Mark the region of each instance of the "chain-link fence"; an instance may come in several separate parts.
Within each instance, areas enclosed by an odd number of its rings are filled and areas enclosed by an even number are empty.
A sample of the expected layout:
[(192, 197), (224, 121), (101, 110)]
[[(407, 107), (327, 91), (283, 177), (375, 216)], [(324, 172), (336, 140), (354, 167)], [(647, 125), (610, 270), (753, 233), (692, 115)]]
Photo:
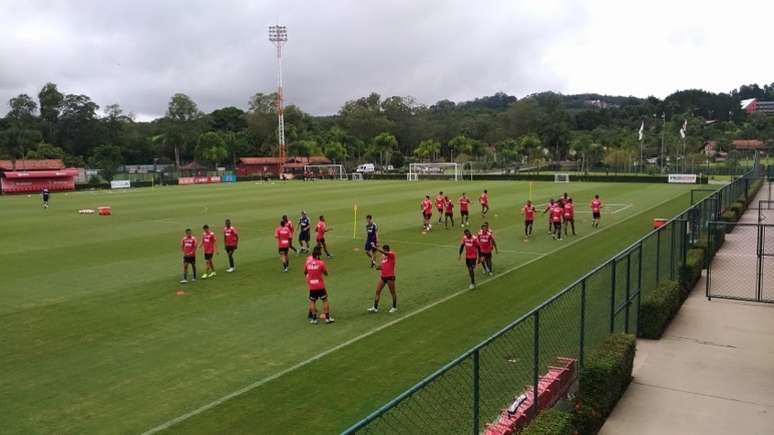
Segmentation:
[[(538, 403), (539, 383), (550, 366), (560, 358), (573, 358), (582, 368), (586, 354), (600, 344), (609, 334), (617, 332), (637, 333), (640, 300), (662, 282), (677, 279), (689, 248), (709, 239), (710, 222), (718, 220), (724, 196), (735, 200), (747, 193), (753, 174), (746, 174), (730, 184), (710, 193), (687, 210), (590, 272), (539, 306), (507, 326), (348, 429), (343, 433), (418, 433), (429, 434), (480, 433), (488, 423), (494, 422), (505, 407), (521, 394), (526, 394), (534, 403)], [(539, 407), (532, 406), (529, 412), (536, 413)]]

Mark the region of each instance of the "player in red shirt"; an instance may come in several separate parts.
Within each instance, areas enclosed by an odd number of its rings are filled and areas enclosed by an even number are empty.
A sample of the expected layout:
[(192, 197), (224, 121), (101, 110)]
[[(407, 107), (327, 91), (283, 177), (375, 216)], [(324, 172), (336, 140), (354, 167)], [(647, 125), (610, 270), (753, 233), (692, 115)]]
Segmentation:
[(293, 251), (296, 255), (298, 255), (298, 251), (293, 245), (293, 239), (292, 237), (295, 233), (295, 228), (293, 223), (287, 215), (283, 215), (282, 218), (286, 223), (287, 228), (290, 230), (291, 234), (289, 249)]
[(396, 253), (390, 249), (389, 245), (384, 245), (381, 249), (377, 247), (374, 249), (382, 255), (381, 263), (377, 268), (380, 272), (380, 277), (377, 283), (373, 307), (368, 308), (368, 312), (374, 313), (378, 312), (378, 307), (382, 290), (387, 284), (392, 297), (392, 306), (389, 311), (391, 314), (397, 311), (396, 275), (395, 271), (396, 267)]
[(216, 275), (212, 258), (217, 251), (216, 237), (214, 233), (210, 230), (209, 226), (205, 224), (202, 228), (203, 229), (201, 246), (204, 252), (206, 264), (205, 273), (200, 276), (204, 279), (215, 277)]
[(469, 229), (464, 229), (464, 235), (461, 242), (458, 255), (458, 260), (461, 259), (463, 251), (465, 252), (466, 265), (470, 276), (470, 282), (469, 289), (475, 288), (475, 269), (478, 262), (479, 250), (479, 246), (477, 238), (471, 233)]
[(447, 195), (444, 199), (444, 209), (445, 213), (444, 226), (448, 229), (449, 220), (451, 222), (451, 226), (454, 227), (453, 211), (454, 205)]
[(528, 241), (529, 236), (532, 236), (534, 219), (536, 210), (535, 207), (529, 199), (526, 204), (523, 206), (522, 213), (524, 216), (524, 230), (525, 236), (524, 241)]
[(430, 222), (432, 215), (432, 211), (433, 205), (429, 195), (426, 195), (424, 200), (421, 203), (421, 207), (423, 219), (423, 232), (427, 232), (431, 230), (432, 226)]
[(497, 245), (493, 234), (489, 227), (488, 222), (481, 225), (481, 229), (477, 235), (480, 254), (480, 261), (486, 274), (493, 275), (492, 260), (492, 250), (498, 253)]
[(328, 296), (323, 277), (328, 275), (328, 271), (325, 262), (320, 259), (321, 253), (320, 245), (313, 248), (312, 255), (306, 262), (304, 268), (304, 273), (309, 293), (309, 297), (308, 318), (311, 324), (318, 324), (318, 318), (316, 301), (321, 299), (322, 303), (323, 313), (326, 323), (333, 323), (335, 319), (331, 318)]
[(469, 226), (469, 212), (470, 200), (463, 191), (462, 195), (458, 201), (460, 206), (461, 222), (461, 227)]
[(316, 226), (316, 240), (317, 246), (321, 248), (325, 253), (328, 258), (334, 257), (328, 251), (326, 242), (325, 237), (325, 233), (333, 229), (328, 228), (324, 216), (320, 214), (319, 221)]
[(227, 253), (229, 260), (229, 268), (225, 271), (230, 273), (235, 271), (235, 265), (233, 255), (237, 248), (239, 237), (238, 233), (236, 228), (231, 225), (230, 219), (226, 219), (224, 229), (224, 239), (225, 249)]
[(592, 215), (593, 220), (592, 221), (592, 225), (594, 229), (599, 229), (599, 223), (601, 215), (601, 209), (603, 206), (601, 200), (599, 199), (599, 195), (595, 195), (595, 196), (591, 203)]
[(562, 228), (562, 221), (564, 213), (563, 207), (561, 207), (556, 202), (550, 212), (550, 218), (553, 225), (553, 238), (556, 240), (562, 240), (562, 236), (561, 232)]
[(568, 234), (568, 227), (571, 227), (572, 231), (572, 235), (576, 235), (574, 223), (574, 204), (572, 198), (568, 198), (565, 202), (564, 207), (564, 213), (563, 217), (564, 221), (564, 233), (566, 237)]
[(544, 214), (549, 213), (548, 220), (548, 234), (554, 234), (553, 230), (554, 226), (553, 225), (553, 221), (550, 213), (555, 206), (556, 204), (554, 200), (550, 198), (549, 202), (544, 210), (542, 214)]
[(185, 230), (185, 235), (180, 244), (180, 248), (183, 254), (183, 277), (180, 283), (185, 284), (187, 283), (188, 267), (190, 263), (192, 270), (192, 281), (196, 281), (196, 262), (197, 240), (192, 234), (191, 228)]
[(484, 218), (486, 214), (489, 210), (489, 199), (487, 190), (483, 190), (482, 194), (480, 195), (479, 200), (481, 207), (481, 214)]
[(444, 195), (442, 191), (441, 190), (435, 198), (435, 206), (439, 214), (439, 219), (438, 224), (442, 223), (444, 215), (446, 201), (447, 197), (445, 196)]
[(278, 250), (281, 261), (282, 262), (283, 272), (287, 272), (289, 267), (289, 259), (288, 252), (290, 244), (290, 240), (292, 239), (292, 232), (288, 229), (284, 220), (281, 220), (279, 226), (275, 230), (275, 238), (277, 241)]

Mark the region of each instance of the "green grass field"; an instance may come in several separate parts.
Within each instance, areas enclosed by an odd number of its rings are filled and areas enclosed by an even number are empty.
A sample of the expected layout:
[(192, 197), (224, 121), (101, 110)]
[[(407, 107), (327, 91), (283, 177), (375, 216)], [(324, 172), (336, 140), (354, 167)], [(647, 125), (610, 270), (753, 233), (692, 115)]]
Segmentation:
[[(578, 202), (577, 237), (557, 242), (547, 236), (545, 218), (537, 221), (534, 241), (523, 243), (520, 207), (529, 194), (527, 182), (332, 182), (292, 184), (240, 184), (54, 194), (51, 209), (42, 210), (37, 196), (1, 197), (0, 215), (7, 229), (0, 236), (4, 283), (0, 292), (0, 420), (3, 433), (141, 433), (154, 428), (183, 433), (332, 433), (340, 431), (549, 296), (648, 231), (653, 217), (669, 217), (688, 207), (688, 186), (584, 183), (534, 183), (533, 199), (540, 203), (567, 190)], [(430, 234), (420, 235), (419, 202), (424, 194), (444, 190), (455, 200), (463, 190), (475, 198), (484, 187), (490, 191), (492, 209), (488, 217), (502, 251), (494, 257), (496, 276), (481, 279), (479, 288), (468, 292), (465, 267), (455, 258), (461, 231), (436, 225)], [(291, 257), (291, 273), (282, 274), (272, 233), (282, 213), (296, 220), (301, 208), (313, 215), (325, 214), (331, 228), (328, 245), (336, 257), (328, 262), (331, 275), (327, 281), (335, 324), (310, 326), (306, 321), (306, 295), (300, 257)], [(217, 256), (218, 278), (186, 285), (187, 296), (176, 296), (180, 274), (179, 240), (185, 227), (216, 226), (218, 236), (224, 219), (230, 217), (242, 235), (235, 274), (225, 274), (226, 255)], [(361, 216), (371, 212), (380, 228), (382, 243), (389, 243), (398, 254), (399, 313), (368, 314), (377, 278), (362, 251), (363, 222), (359, 217), (353, 239), (353, 204), (357, 202)], [(597, 192), (607, 205), (601, 230), (592, 232), (587, 204)], [(76, 209), (112, 205), (114, 216), (80, 216)], [(475, 228), (482, 222), (475, 206), (471, 217)]]

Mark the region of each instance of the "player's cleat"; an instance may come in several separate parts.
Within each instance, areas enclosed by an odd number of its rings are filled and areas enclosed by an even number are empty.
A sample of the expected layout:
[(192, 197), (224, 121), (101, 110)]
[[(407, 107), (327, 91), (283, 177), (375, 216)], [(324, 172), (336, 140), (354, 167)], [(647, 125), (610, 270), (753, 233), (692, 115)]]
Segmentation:
[(474, 289), (475, 288), (475, 284), (473, 284), (471, 283), (468, 288), (470, 289)]
[(489, 273), (490, 276), (493, 276), (494, 274), (494, 272), (490, 270)]
[(225, 271), (228, 273), (234, 272), (235, 270), (235, 268), (229, 268)]
[(315, 319), (311, 319), (310, 318), (309, 323), (314, 325), (318, 324), (318, 322), (317, 318), (313, 318)]
[(328, 253), (327, 258), (333, 258), (335, 257), (331, 254), (329, 254)]
[(216, 276), (216, 272), (214, 271), (213, 271), (209, 274), (209, 278), (211, 278), (215, 276)]
[(188, 282), (188, 280), (187, 279), (183, 279), (178, 282), (181, 284), (187, 284)]
[(374, 268), (376, 264), (372, 259), (370, 263), (370, 268)]
[(378, 312), (378, 308), (374, 307), (369, 307), (367, 311), (371, 313), (376, 313)]
[(194, 277), (193, 279), (192, 277), (192, 281), (195, 282), (198, 280)]
[(203, 274), (202, 274), (200, 278), (202, 279), (206, 279), (210, 276), (209, 275), (205, 273)]
[(390, 307), (389, 313), (394, 313), (398, 311), (397, 307), (392, 307), (391, 309)]
[(285, 268), (284, 267), (282, 271), (283, 273), (288, 272), (288, 268), (286, 267)]
[(326, 324), (334, 323), (335, 321), (335, 319), (329, 316), (328, 316), (325, 321)]

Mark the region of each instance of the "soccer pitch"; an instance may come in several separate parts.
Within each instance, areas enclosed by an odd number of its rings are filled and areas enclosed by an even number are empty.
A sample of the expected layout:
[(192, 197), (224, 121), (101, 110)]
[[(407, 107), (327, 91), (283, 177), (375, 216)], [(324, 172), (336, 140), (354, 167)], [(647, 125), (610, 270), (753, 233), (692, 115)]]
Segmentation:
[[(658, 184), (534, 183), (533, 200), (540, 204), (566, 191), (576, 200), (576, 235), (557, 242), (547, 235), (547, 218), (538, 213), (533, 240), (524, 244), (521, 208), (529, 193), (527, 182), (419, 182), (373, 181), (182, 186), (147, 189), (54, 194), (49, 210), (42, 210), (37, 196), (1, 198), (3, 284), (0, 293), (0, 420), (3, 433), (141, 433), (154, 429), (183, 433), (333, 433), (341, 430), (557, 291), (650, 230), (653, 217), (670, 217), (688, 207), (688, 186)], [(314, 222), (323, 213), (333, 231), (325, 237), (334, 258), (327, 261), (330, 273), (327, 282), (335, 325), (310, 325), (306, 320), (306, 289), (302, 272), (303, 257), (291, 256), (290, 273), (282, 273), (272, 232), (284, 213), (296, 222), (303, 208)], [(434, 231), (422, 236), (419, 201), (442, 190), (455, 201), (464, 190), (473, 200), (471, 212), (472, 231), (482, 223), (476, 198), (483, 189), (489, 189), (491, 210), (487, 216), (501, 251), (494, 257), (495, 277), (485, 277), (478, 270), (479, 288), (468, 292), (465, 263), (456, 261), (461, 229), (445, 230), (434, 215)], [(188, 226), (199, 239), (203, 223), (214, 227), (222, 250), (222, 223), (228, 217), (241, 232), (236, 273), (226, 274), (226, 253), (215, 257), (218, 277), (181, 287), (179, 241)], [(381, 243), (389, 243), (397, 254), (399, 312), (368, 314), (378, 276), (363, 253), (364, 214), (372, 214), (379, 227)], [(606, 203), (600, 230), (592, 231), (588, 204), (595, 193)], [(113, 217), (77, 215), (77, 209), (112, 205)], [(353, 240), (353, 206), (356, 202), (359, 212)], [(381, 306), (389, 307), (390, 295), (385, 289)], [(203, 272), (203, 255), (199, 254), (197, 270)]]

